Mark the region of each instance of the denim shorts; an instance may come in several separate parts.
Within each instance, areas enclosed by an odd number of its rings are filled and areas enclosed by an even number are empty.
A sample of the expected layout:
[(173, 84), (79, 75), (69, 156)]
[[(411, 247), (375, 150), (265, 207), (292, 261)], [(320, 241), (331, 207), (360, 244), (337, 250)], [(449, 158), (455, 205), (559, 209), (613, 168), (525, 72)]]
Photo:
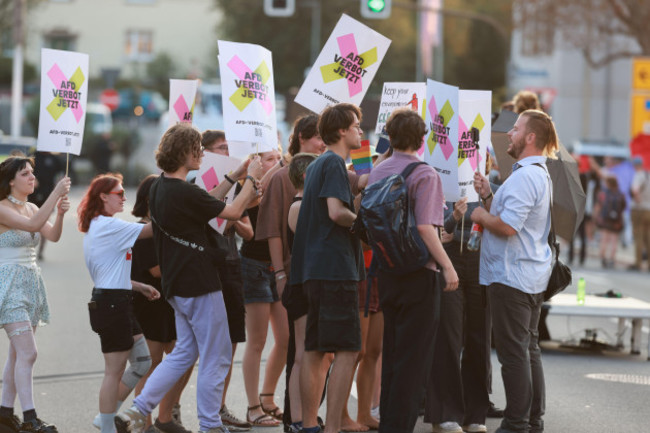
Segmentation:
[(276, 289), (275, 276), (270, 263), (259, 261), (241, 256), (241, 264), (244, 298), (245, 304), (256, 303), (272, 303), (280, 300)]

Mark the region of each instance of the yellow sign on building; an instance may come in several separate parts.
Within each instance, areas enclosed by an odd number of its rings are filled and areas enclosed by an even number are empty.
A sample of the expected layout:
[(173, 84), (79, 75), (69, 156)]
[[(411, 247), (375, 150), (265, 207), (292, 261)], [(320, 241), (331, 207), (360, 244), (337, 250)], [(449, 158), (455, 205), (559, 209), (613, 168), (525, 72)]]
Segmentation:
[(634, 57), (632, 64), (632, 71), (633, 75), (632, 80), (632, 90), (635, 91), (641, 90), (642, 91), (650, 91), (650, 57)]
[(648, 93), (634, 92), (631, 97), (631, 125), (630, 136), (632, 139), (642, 132), (650, 130), (650, 92)]

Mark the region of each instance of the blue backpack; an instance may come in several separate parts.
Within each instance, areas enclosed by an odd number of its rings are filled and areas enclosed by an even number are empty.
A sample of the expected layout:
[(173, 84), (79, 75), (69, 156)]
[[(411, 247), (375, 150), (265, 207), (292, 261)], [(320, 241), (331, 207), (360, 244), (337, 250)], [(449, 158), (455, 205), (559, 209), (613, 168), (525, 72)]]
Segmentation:
[(426, 162), (415, 162), (410, 164), (399, 174), (393, 174), (368, 186), (363, 192), (359, 214), (368, 242), (373, 251), (373, 258), (377, 261), (380, 270), (394, 274), (403, 274), (415, 271), (423, 267), (430, 260), (430, 254), (419, 233), (416, 225), (412, 207), (409, 201), (408, 190), (405, 180), (417, 166)]

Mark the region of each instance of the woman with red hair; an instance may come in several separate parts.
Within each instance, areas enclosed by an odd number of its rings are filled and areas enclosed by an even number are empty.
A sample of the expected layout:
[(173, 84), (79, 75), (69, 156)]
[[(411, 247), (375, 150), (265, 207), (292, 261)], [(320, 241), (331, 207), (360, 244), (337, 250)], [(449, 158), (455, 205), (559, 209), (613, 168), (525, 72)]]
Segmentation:
[[(148, 372), (151, 362), (149, 351), (133, 312), (132, 290), (139, 292), (150, 300), (159, 299), (160, 293), (152, 286), (131, 280), (132, 248), (137, 239), (152, 237), (152, 224), (129, 223), (114, 217), (116, 213), (123, 211), (126, 199), (121, 174), (103, 174), (94, 178), (78, 208), (79, 229), (86, 234), (84, 238), (84, 253), (86, 264), (94, 284), (89, 310), (91, 327), (99, 335), (105, 362), (105, 372), (99, 395), (99, 424), (102, 433), (114, 433), (115, 427), (113, 419), (118, 409), (142, 376)], [(125, 369), (127, 360), (130, 368)]]
[[(62, 231), (63, 216), (69, 208), (69, 202), (66, 196), (70, 187), (70, 179), (66, 177), (60, 180), (40, 209), (26, 198), (35, 191), (34, 160), (23, 156), (14, 156), (6, 159), (0, 166), (0, 328), (4, 328), (10, 341), (10, 345), (2, 379), (2, 397), (0, 407), (0, 427), (3, 431), (49, 433), (57, 432), (56, 427), (45, 423), (38, 419), (34, 405), (32, 377), (37, 351), (34, 335), (36, 326), (49, 323), (49, 311), (44, 284), (36, 260), (36, 248), (41, 236), (53, 242), (59, 241)], [(14, 403), (17, 395), (23, 411), (23, 424), (14, 413)], [(57, 216), (53, 225), (47, 220), (57, 206)]]

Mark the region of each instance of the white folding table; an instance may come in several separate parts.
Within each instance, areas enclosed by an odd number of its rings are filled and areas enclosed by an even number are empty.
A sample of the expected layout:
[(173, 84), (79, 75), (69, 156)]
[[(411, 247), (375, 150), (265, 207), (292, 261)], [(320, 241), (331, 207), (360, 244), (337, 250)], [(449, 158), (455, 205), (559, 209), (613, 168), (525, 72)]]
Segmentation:
[[(642, 322), (645, 318), (650, 321), (650, 303), (632, 297), (614, 298), (601, 297), (592, 295), (586, 295), (584, 305), (579, 305), (575, 294), (558, 294), (545, 304), (549, 306), (548, 315), (582, 316), (597, 317), (614, 317), (619, 319), (618, 328), (617, 345), (623, 346), (622, 339), (627, 319), (632, 321), (631, 349), (633, 353), (640, 353), (640, 348), (642, 332)], [(648, 338), (648, 360), (650, 360), (650, 337)]]

